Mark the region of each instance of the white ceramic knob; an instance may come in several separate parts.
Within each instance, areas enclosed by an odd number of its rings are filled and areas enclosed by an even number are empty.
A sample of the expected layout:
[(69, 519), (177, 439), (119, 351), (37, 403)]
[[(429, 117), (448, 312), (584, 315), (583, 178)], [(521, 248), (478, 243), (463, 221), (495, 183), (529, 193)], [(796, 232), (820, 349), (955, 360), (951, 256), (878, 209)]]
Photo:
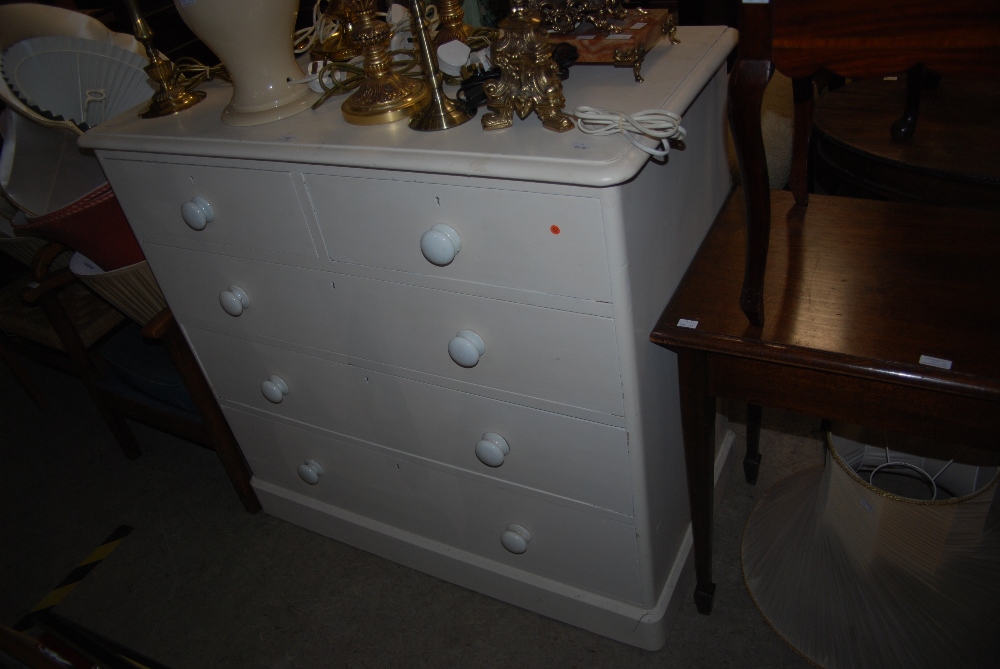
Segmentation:
[(272, 375), (261, 384), (261, 392), (268, 401), (274, 404), (281, 403), (284, 396), (288, 394), (289, 390), (287, 384), (279, 376)]
[(206, 226), (214, 220), (215, 216), (213, 208), (204, 198), (196, 196), (190, 202), (185, 202), (182, 206), (182, 218), (188, 226), (197, 231), (203, 230)]
[(475, 453), (478, 459), (484, 464), (491, 467), (498, 467), (504, 463), (505, 457), (510, 451), (510, 447), (503, 437), (495, 433), (485, 433), (475, 447)]
[(486, 348), (483, 339), (476, 333), (470, 330), (460, 330), (456, 336), (449, 341), (448, 348), (449, 355), (455, 362), (461, 366), (469, 368), (476, 366), (481, 358), (485, 353)]
[(298, 473), (301, 479), (312, 486), (318, 484), (319, 477), (323, 475), (324, 471), (321, 465), (313, 459), (306, 459), (304, 463), (298, 466)]
[(436, 224), (421, 236), (420, 247), (425, 258), (430, 262), (439, 266), (449, 265), (462, 248), (460, 236), (452, 227), (444, 224)]
[(531, 540), (531, 536), (527, 529), (520, 525), (516, 524), (509, 524), (501, 536), (501, 542), (504, 548), (510, 552), (516, 554), (521, 554), (525, 552), (528, 544)]
[(246, 293), (237, 285), (230, 285), (227, 290), (221, 292), (219, 298), (220, 303), (223, 309), (230, 315), (236, 317), (240, 316), (250, 305), (250, 300)]

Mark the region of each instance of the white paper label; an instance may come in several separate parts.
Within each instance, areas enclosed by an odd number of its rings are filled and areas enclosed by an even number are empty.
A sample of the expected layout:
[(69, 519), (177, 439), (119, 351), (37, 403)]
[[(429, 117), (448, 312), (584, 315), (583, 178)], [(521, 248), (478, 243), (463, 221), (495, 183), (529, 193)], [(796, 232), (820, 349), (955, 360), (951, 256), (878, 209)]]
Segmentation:
[(640, 22), (635, 24), (629, 29), (633, 30), (637, 30), (642, 28), (648, 25), (644, 22)]
[(631, 40), (633, 35), (628, 34), (613, 34), (606, 37), (607, 40)]
[(697, 320), (679, 319), (676, 327), (681, 327), (693, 329), (696, 329), (699, 323)]
[(593, 39), (597, 36), (595, 35), (585, 35), (577, 37), (578, 40), (589, 40)]
[(922, 364), (947, 370), (950, 370), (952, 366), (952, 361), (925, 355), (921, 355), (919, 359), (920, 364)]

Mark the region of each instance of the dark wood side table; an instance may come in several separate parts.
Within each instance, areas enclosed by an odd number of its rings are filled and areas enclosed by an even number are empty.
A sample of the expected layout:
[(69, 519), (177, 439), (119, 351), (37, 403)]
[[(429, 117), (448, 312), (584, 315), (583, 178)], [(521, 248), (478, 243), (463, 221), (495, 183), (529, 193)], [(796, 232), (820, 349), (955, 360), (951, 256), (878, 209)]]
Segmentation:
[(909, 141), (902, 142), (891, 139), (890, 127), (903, 109), (906, 92), (906, 76), (901, 74), (896, 81), (877, 79), (854, 81), (819, 98), (814, 106), (815, 182), (821, 189), (834, 194), (982, 209), (1000, 209), (1000, 80), (986, 81), (941, 80), (937, 87), (922, 92), (916, 133)]

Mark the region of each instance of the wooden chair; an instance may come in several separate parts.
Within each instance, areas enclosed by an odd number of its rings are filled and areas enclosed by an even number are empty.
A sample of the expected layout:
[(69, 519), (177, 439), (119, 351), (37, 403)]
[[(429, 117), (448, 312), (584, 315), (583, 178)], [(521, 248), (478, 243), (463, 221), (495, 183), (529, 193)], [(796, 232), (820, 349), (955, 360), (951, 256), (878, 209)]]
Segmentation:
[[(1000, 6), (993, 0), (957, 0), (947, 5), (921, 0), (870, 3), (853, 0), (832, 7), (814, 0), (773, 0), (742, 5), (740, 55), (729, 81), (729, 110), (744, 186), (723, 209), (651, 334), (651, 341), (676, 351), (697, 578), (695, 600), (700, 613), (712, 609), (713, 433), (717, 396), (748, 402), (748, 453), (744, 464), (748, 481), (756, 480), (761, 405), (991, 449), (1000, 453), (1000, 295), (1000, 214), (807, 194), (806, 161), (813, 93), (810, 77), (822, 67), (847, 77), (871, 77), (902, 72), (919, 62), (948, 77), (1000, 75)], [(775, 67), (794, 79), (796, 112), (791, 193), (769, 190), (760, 129), (760, 98)], [(913, 442), (920, 455), (961, 459), (981, 456), (981, 451), (931, 442)]]
[[(135, 385), (122, 380), (121, 374), (103, 374), (94, 384), (99, 403), (112, 411), (215, 450), (246, 511), (255, 513), (262, 508), (250, 483), (251, 473), (236, 440), (196, 359), (164, 298), (147, 262), (143, 261), (109, 272), (79, 274), (79, 278), (92, 290), (142, 327), (142, 338), (163, 344), (191, 406), (182, 408), (176, 403), (159, 401), (148, 392), (135, 392)], [(78, 254), (70, 265), (70, 271), (79, 272), (84, 259)]]
[[(62, 244), (24, 237), (0, 241), (8, 251), (37, 249), (30, 258), (31, 272), (22, 279), (0, 289), (0, 330), (16, 337), (15, 341), (0, 339), (0, 356), (36, 402), (44, 408), (46, 401), (11, 353), (24, 355), (79, 377), (126, 456), (132, 460), (141, 454), (139, 443), (125, 418), (141, 422), (215, 450), (245, 509), (253, 514), (262, 508), (250, 484), (252, 474), (200, 368), (145, 262), (89, 279), (100, 298), (77, 280), (68, 261), (69, 249)], [(108, 350), (118, 342), (138, 339), (136, 334), (121, 330), (125, 313), (142, 327), (141, 335), (152, 342), (161, 342), (169, 358), (166, 363), (184, 399), (179, 403), (151, 389), (148, 361), (117, 363)], [(151, 350), (137, 357), (144, 358), (155, 353)], [(11, 252), (16, 258), (25, 254)]]

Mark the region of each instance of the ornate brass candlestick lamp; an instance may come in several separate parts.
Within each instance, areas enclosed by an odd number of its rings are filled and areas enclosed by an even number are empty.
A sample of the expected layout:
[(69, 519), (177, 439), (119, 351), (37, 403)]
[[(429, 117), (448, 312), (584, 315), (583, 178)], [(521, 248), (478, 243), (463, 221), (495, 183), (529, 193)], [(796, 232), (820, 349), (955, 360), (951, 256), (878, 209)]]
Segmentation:
[(310, 50), (310, 56), (315, 60), (323, 60), (335, 62), (342, 62), (347, 61), (361, 54), (360, 48), (353, 43), (354, 19), (346, 0), (331, 0), (323, 14), (323, 24), (337, 24), (337, 28), (331, 35)]
[(575, 127), (571, 117), (560, 111), (565, 105), (561, 82), (558, 76), (558, 66), (551, 58), (554, 46), (543, 27), (540, 13), (524, 4), (527, 0), (511, 0), (512, 14), (498, 24), (503, 36), (492, 48), (493, 63), (501, 69), (501, 79), (487, 83), (484, 87), (488, 108), (494, 112), (483, 115), (481, 122), (485, 130), (501, 129), (511, 126), (514, 110), (523, 121), (533, 109), (546, 128), (558, 132), (565, 132)]
[(427, 34), (421, 0), (412, 0), (411, 11), (416, 27), (416, 34), (421, 52), (421, 60), (430, 90), (430, 103), (409, 121), (410, 127), (416, 130), (442, 130), (458, 126), (474, 118), (444, 95), (436, 59)]
[(457, 40), (466, 43), (472, 33), (472, 27), (464, 23), (464, 11), (460, 0), (438, 0), (437, 4), (440, 17), (440, 23), (439, 30), (434, 40), (434, 45), (439, 46), (451, 41)]
[(423, 81), (400, 76), (392, 71), (388, 47), (391, 29), (387, 23), (376, 19), (375, 0), (349, 0), (349, 6), (355, 18), (353, 42), (363, 49), (365, 78), (356, 91), (342, 104), (342, 112), (347, 122), (358, 125), (373, 125), (393, 122), (411, 116), (422, 108), (428, 98), (428, 90)]
[(138, 115), (142, 118), (154, 118), (171, 115), (193, 106), (206, 97), (206, 93), (201, 91), (191, 92), (172, 82), (173, 65), (170, 61), (163, 59), (152, 45), (153, 32), (138, 11), (135, 0), (126, 0), (126, 5), (133, 23), (135, 38), (145, 47), (149, 63), (144, 69), (151, 79), (158, 87), (145, 110)]

